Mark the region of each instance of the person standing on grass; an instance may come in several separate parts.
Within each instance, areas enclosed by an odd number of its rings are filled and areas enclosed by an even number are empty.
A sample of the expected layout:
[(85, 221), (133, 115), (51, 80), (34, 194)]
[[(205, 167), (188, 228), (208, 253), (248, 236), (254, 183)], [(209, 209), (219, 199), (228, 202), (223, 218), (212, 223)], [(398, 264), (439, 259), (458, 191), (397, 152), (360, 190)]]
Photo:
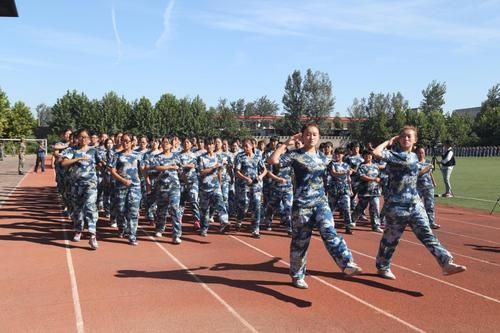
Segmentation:
[(128, 237), (129, 244), (134, 246), (138, 245), (136, 234), (138, 225), (139, 212), (141, 197), (141, 190), (139, 174), (141, 159), (140, 154), (132, 150), (132, 136), (126, 133), (121, 136), (121, 151), (116, 151), (112, 162), (109, 166), (112, 176), (115, 180), (114, 184), (113, 207), (113, 214), (116, 218), (116, 220), (120, 234), (120, 238)]
[(440, 225), (435, 223), (435, 213), (434, 190), (436, 183), (433, 176), (432, 171), (432, 166), (431, 162), (425, 159), (425, 146), (418, 145), (415, 151), (417, 155), (418, 159), (418, 163), (419, 171), (417, 182), (417, 190), (420, 197), (424, 204), (425, 209), (429, 220), (430, 227), (433, 229), (439, 229)]
[(441, 165), (441, 170), (445, 186), (445, 193), (442, 194), (442, 197), (450, 198), (453, 197), (453, 193), (451, 183), (451, 176), (453, 169), (456, 164), (455, 158), (454, 157), (454, 153), (451, 146), (451, 141), (446, 140), (444, 144), (444, 152), (442, 156), (442, 160), (438, 163)]
[(38, 146), (36, 152), (36, 162), (34, 170), (35, 174), (38, 170), (39, 165), (40, 167), (42, 172), (45, 172), (45, 163), (46, 151), (46, 147), (43, 141), (41, 141)]
[(182, 229), (181, 222), (181, 213), (180, 204), (181, 186), (179, 180), (178, 173), (181, 163), (178, 154), (172, 152), (173, 145), (172, 139), (168, 137), (162, 137), (162, 153), (158, 154), (153, 162), (154, 168), (159, 174), (154, 189), (157, 202), (156, 229), (155, 237), (161, 237), (165, 230), (167, 219), (167, 213), (170, 213), (172, 220), (172, 240), (174, 244), (181, 244)]
[[(380, 244), (376, 260), (377, 275), (387, 279), (397, 279), (390, 269), (392, 256), (407, 225), (411, 227), (417, 237), (437, 260), (445, 275), (457, 274), (466, 270), (465, 266), (454, 264), (452, 254), (442, 246), (437, 238), (432, 232), (427, 214), (417, 191), (417, 179), (419, 174), (418, 157), (412, 150), (417, 141), (417, 129), (412, 126), (404, 126), (398, 135), (378, 145), (373, 152), (374, 156), (387, 162), (386, 171), (389, 179), (384, 206), (386, 225)], [(386, 149), (391, 146), (391, 150)]]
[(89, 242), (90, 247), (95, 250), (98, 248), (96, 236), (96, 228), (98, 217), (96, 202), (97, 198), (97, 179), (96, 166), (99, 162), (98, 150), (89, 146), (90, 139), (88, 131), (82, 130), (77, 134), (78, 146), (74, 147), (70, 147), (64, 151), (61, 164), (62, 167), (70, 168), (72, 184), (71, 185), (72, 212), (71, 217), (73, 221), (73, 227), (75, 231), (73, 241), (77, 242), (80, 241), (85, 225), (88, 225), (88, 230), (91, 235)]
[[(362, 269), (354, 262), (351, 251), (349, 250), (345, 241), (336, 231), (333, 218), (324, 189), (323, 177), (328, 167), (328, 161), (325, 156), (317, 151), (316, 146), (319, 140), (320, 134), (318, 125), (311, 124), (303, 126), (302, 132), (292, 136), (269, 157), (268, 163), (272, 165), (279, 164), (280, 168), (291, 166), (294, 172), (296, 183), (292, 213), (292, 239), (290, 247), (290, 273), (293, 285), (298, 288), (303, 289), (309, 288), (305, 280), (307, 257), (307, 252), (312, 235), (313, 228), (318, 227), (323, 242), (327, 250), (339, 267), (347, 276), (351, 276), (362, 273)], [(284, 154), (287, 146), (295, 144), (299, 139), (304, 147)]]

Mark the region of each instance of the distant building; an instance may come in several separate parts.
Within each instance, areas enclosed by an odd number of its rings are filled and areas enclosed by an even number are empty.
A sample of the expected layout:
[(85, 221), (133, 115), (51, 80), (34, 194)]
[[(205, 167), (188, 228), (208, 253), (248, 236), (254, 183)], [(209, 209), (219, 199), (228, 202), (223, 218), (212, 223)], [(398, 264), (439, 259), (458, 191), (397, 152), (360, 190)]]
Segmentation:
[(452, 111), (452, 114), (456, 114), (473, 119), (478, 115), (482, 107), (470, 107), (472, 108), (468, 108), (456, 109)]

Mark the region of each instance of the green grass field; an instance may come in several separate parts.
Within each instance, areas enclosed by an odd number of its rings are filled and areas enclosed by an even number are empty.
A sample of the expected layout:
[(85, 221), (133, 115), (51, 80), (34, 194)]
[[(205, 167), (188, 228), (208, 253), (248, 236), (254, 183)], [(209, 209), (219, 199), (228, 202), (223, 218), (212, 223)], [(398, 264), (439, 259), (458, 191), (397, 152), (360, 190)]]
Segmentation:
[[(500, 157), (478, 158), (456, 158), (456, 165), (451, 176), (451, 183), (455, 198), (437, 198), (437, 203), (445, 205), (479, 209), (490, 212), (495, 204), (500, 195)], [(444, 191), (444, 183), (440, 170), (436, 168), (434, 175), (437, 185), (436, 194), (442, 194)], [(500, 204), (496, 207), (495, 212), (500, 212)]]

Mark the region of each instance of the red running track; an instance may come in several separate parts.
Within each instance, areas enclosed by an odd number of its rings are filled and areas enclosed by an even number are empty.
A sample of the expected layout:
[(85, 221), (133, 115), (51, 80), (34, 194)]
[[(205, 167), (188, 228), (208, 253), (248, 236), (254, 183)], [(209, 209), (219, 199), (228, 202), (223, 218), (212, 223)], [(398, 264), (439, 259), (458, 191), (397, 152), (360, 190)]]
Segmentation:
[(0, 209), (0, 233), (1, 273), (0, 332), (245, 332), (369, 332), (500, 332), (500, 216), (471, 210), (437, 207), (437, 221), (443, 226), (436, 233), (443, 244), (454, 254), (456, 262), (467, 265), (468, 272), (448, 277), (443, 276), (437, 263), (408, 229), (395, 253), (393, 270), (398, 279), (392, 282), (375, 276), (374, 257), (378, 248), (380, 234), (373, 233), (368, 226), (359, 226), (352, 235), (343, 235), (365, 274), (352, 278), (345, 278), (328, 255), (318, 235), (314, 235), (308, 254), (308, 291), (292, 288), (288, 274), (289, 239), (283, 229), (277, 226), (275, 231), (263, 231), (261, 239), (252, 239), (248, 230), (221, 235), (213, 231), (205, 239), (193, 231), (191, 223), (185, 223), (182, 245), (173, 245), (168, 235), (160, 239), (152, 238), (153, 230), (141, 221), (138, 247), (132, 247), (101, 219), (98, 234), (100, 248), (96, 251), (89, 250), (88, 237), (77, 243), (70, 241), (72, 235), (70, 222), (61, 216), (52, 171), (44, 174), (27, 174)]

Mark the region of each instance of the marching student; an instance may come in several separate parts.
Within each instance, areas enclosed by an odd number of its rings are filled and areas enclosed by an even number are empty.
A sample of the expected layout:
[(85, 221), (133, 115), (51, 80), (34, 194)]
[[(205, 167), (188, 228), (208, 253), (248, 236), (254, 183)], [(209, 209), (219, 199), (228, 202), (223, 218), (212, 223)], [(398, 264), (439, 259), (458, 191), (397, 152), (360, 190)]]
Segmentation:
[(344, 226), (347, 234), (352, 234), (352, 223), (350, 201), (351, 203), (351, 191), (350, 176), (351, 170), (349, 164), (343, 161), (343, 159), (345, 152), (344, 148), (339, 147), (334, 150), (334, 156), (329, 168), (330, 173), (332, 177), (328, 195), (329, 199), (330, 208), (333, 214), (338, 208), (344, 220)]
[(434, 188), (436, 187), (436, 183), (432, 171), (431, 162), (425, 159), (425, 147), (421, 145), (418, 145), (415, 151), (417, 155), (418, 159), (419, 174), (417, 180), (417, 189), (418, 193), (424, 204), (425, 209), (429, 220), (430, 227), (433, 229), (439, 229), (440, 225), (435, 223), (435, 215), (434, 192)]
[(141, 166), (141, 155), (132, 149), (132, 137), (125, 132), (121, 137), (122, 150), (116, 152), (113, 160), (109, 167), (111, 168), (111, 174), (115, 180), (114, 192), (115, 192), (113, 205), (115, 211), (115, 215), (121, 238), (128, 237), (129, 244), (134, 246), (138, 245), (137, 238), (137, 232), (141, 194), (141, 188), (139, 174)]
[(179, 174), (181, 183), (181, 196), (180, 207), (182, 216), (184, 215), (185, 203), (189, 200), (194, 219), (194, 229), (198, 231), (201, 227), (201, 220), (199, 204), (199, 179), (197, 171), (197, 157), (192, 151), (192, 143), (187, 137), (182, 140), (182, 146), (183, 150), (179, 156), (180, 166)]
[(365, 150), (362, 155), (364, 159), (364, 163), (359, 166), (358, 172), (360, 179), (360, 183), (358, 193), (358, 203), (352, 215), (352, 219), (355, 225), (357, 220), (363, 213), (369, 204), (370, 217), (372, 230), (381, 234), (383, 231), (380, 227), (380, 204), (381, 188), (380, 184), (381, 182), (379, 165), (372, 162), (373, 156), (371, 151)]
[(173, 146), (172, 141), (169, 137), (162, 137), (162, 153), (157, 155), (154, 161), (154, 168), (159, 174), (154, 189), (157, 202), (156, 231), (155, 236), (160, 238), (165, 230), (167, 216), (169, 212), (172, 220), (172, 242), (175, 244), (181, 244), (182, 228), (181, 223), (180, 196), (181, 187), (179, 180), (178, 173), (181, 163), (178, 154), (174, 154), (172, 151)]
[[(436, 259), (441, 267), (444, 275), (449, 275), (462, 272), (466, 270), (465, 266), (454, 264), (452, 254), (442, 246), (436, 236), (432, 233), (426, 211), (417, 191), (417, 180), (419, 172), (418, 161), (416, 154), (412, 150), (417, 141), (417, 129), (412, 126), (404, 126), (398, 135), (378, 145), (373, 152), (374, 156), (387, 162), (386, 171), (389, 179), (384, 206), (386, 223), (376, 260), (377, 275), (387, 279), (397, 279), (390, 269), (392, 256), (407, 225), (411, 227), (416, 236)], [(431, 169), (431, 165), (425, 168)], [(391, 150), (386, 149), (391, 146)]]
[[(309, 288), (305, 280), (307, 257), (307, 252), (311, 238), (313, 228), (317, 225), (326, 249), (339, 267), (346, 275), (351, 276), (362, 272), (361, 268), (355, 263), (344, 239), (335, 230), (333, 218), (325, 193), (323, 182), (323, 176), (327, 169), (328, 163), (324, 155), (319, 153), (316, 148), (320, 136), (319, 127), (314, 124), (304, 125), (301, 133), (291, 136), (283, 145), (278, 147), (268, 160), (268, 163), (273, 165), (278, 164), (282, 167), (292, 166), (296, 180), (296, 186), (292, 211), (292, 239), (290, 247), (290, 273), (293, 285), (298, 288), (304, 289)], [(285, 154), (286, 146), (295, 144), (298, 140), (302, 141), (303, 147)]]
[(146, 185), (146, 191), (145, 206), (146, 218), (150, 225), (154, 225), (155, 216), (157, 207), (154, 189), (153, 191), (159, 172), (154, 169), (154, 161), (157, 155), (161, 154), (161, 150), (159, 149), (160, 141), (156, 138), (151, 139), (151, 147), (149, 151), (145, 153), (143, 159), (144, 163), (144, 167), (143, 172), (145, 177)]
[(210, 138), (206, 140), (206, 146), (207, 152), (199, 156), (197, 162), (198, 170), (200, 178), (200, 204), (201, 226), (200, 236), (206, 237), (209, 229), (210, 209), (212, 206), (217, 211), (220, 222), (220, 227), (219, 231), (223, 233), (229, 231), (229, 223), (227, 210), (223, 200), (221, 188), (221, 174), (226, 162), (221, 159), (220, 156), (215, 153), (215, 140)]
[(71, 168), (71, 191), (72, 207), (73, 211), (71, 215), (75, 232), (73, 241), (77, 242), (80, 241), (85, 224), (88, 226), (88, 230), (91, 235), (89, 242), (90, 247), (95, 250), (98, 248), (96, 236), (96, 228), (98, 217), (96, 202), (97, 198), (97, 177), (96, 166), (99, 162), (99, 158), (97, 149), (89, 146), (90, 139), (88, 131), (82, 129), (77, 136), (79, 144), (77, 147), (70, 147), (64, 151), (61, 164), (62, 167)]
[(243, 142), (243, 153), (238, 154), (235, 161), (235, 172), (238, 179), (236, 183), (236, 189), (238, 204), (238, 208), (236, 228), (240, 230), (242, 221), (251, 205), (253, 215), (252, 228), (252, 236), (255, 238), (260, 238), (261, 203), (262, 199), (262, 181), (267, 172), (266, 168), (261, 157), (261, 153), (254, 152), (254, 145), (251, 139), (245, 139)]
[[(274, 165), (269, 165), (266, 176), (271, 179), (271, 185), (264, 216), (266, 217), (264, 222), (268, 231), (272, 230), (272, 219), (275, 212), (279, 211), (280, 215), (281, 225), (286, 227), (288, 234), (291, 235), (292, 230), (291, 221), (293, 198), (293, 187), (292, 178), (293, 172), (291, 166), (281, 167), (276, 164)], [(277, 145), (274, 146), (276, 149)]]

